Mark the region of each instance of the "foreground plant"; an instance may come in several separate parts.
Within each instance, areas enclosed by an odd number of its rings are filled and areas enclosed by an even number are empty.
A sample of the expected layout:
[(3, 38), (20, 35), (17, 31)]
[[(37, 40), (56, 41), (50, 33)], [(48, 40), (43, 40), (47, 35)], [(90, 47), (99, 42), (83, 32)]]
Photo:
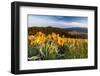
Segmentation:
[(28, 60), (43, 60), (58, 59), (70, 59), (83, 58), (87, 58), (87, 49), (88, 51), (87, 46), (87, 40), (85, 39), (79, 39), (65, 38), (63, 34), (63, 36), (58, 35), (60, 34), (55, 34), (53, 31), (51, 34), (45, 35), (45, 34), (41, 32), (38, 32), (34, 35), (29, 35), (28, 38)]

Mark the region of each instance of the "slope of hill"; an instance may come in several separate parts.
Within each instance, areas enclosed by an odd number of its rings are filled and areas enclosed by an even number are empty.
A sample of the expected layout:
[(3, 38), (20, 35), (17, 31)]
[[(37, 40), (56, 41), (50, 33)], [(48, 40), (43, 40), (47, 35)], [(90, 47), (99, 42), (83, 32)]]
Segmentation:
[(40, 31), (46, 34), (47, 35), (52, 33), (53, 32), (60, 35), (61, 37), (63, 35), (68, 38), (77, 38), (86, 39), (87, 37), (87, 29), (85, 28), (81, 29), (83, 28), (68, 28), (64, 29), (60, 28), (48, 27), (29, 27), (28, 29), (28, 33), (29, 35), (33, 35)]

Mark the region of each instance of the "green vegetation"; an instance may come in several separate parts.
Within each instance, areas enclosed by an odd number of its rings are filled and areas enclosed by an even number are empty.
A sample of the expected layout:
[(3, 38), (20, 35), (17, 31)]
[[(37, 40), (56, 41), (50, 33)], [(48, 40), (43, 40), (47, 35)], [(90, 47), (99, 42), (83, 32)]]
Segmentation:
[[(88, 46), (87, 39), (81, 39), (73, 38), (69, 38), (65, 37), (65, 35), (60, 34), (53, 33), (55, 32), (46, 32), (46, 34), (42, 32), (38, 32), (41, 30), (37, 30), (39, 31), (35, 33), (33, 31), (36, 31), (34, 30), (32, 31), (29, 31), (28, 40), (28, 59), (29, 61), (36, 60), (49, 60), (64, 59), (74, 59), (87, 58), (88, 56)], [(60, 31), (56, 32), (58, 33)]]

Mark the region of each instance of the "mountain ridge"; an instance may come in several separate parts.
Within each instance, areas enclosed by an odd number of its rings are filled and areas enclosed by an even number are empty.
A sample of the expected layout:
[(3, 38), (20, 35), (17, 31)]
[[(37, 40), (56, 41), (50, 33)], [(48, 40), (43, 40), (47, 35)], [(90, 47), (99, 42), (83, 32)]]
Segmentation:
[[(87, 37), (87, 28), (85, 32), (84, 30), (84, 33), (82, 29), (78, 30), (75, 29), (77, 28), (72, 29), (68, 28), (70, 29), (66, 28), (68, 29), (64, 28), (66, 29), (59, 28), (49, 27), (29, 27), (28, 29), (28, 33), (29, 35), (33, 35), (40, 31), (46, 34), (47, 35), (52, 33), (53, 32), (60, 35), (61, 37), (63, 35), (68, 38), (79, 38), (86, 39)], [(77, 29), (79, 29), (78, 27)]]

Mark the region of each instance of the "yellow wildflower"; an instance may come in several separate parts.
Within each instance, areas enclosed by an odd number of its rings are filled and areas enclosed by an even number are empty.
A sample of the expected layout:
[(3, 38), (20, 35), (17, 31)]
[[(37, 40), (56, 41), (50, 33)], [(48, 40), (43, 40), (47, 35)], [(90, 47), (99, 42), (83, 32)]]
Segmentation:
[(58, 37), (58, 44), (62, 46), (63, 46), (64, 42), (65, 42), (64, 38)]

